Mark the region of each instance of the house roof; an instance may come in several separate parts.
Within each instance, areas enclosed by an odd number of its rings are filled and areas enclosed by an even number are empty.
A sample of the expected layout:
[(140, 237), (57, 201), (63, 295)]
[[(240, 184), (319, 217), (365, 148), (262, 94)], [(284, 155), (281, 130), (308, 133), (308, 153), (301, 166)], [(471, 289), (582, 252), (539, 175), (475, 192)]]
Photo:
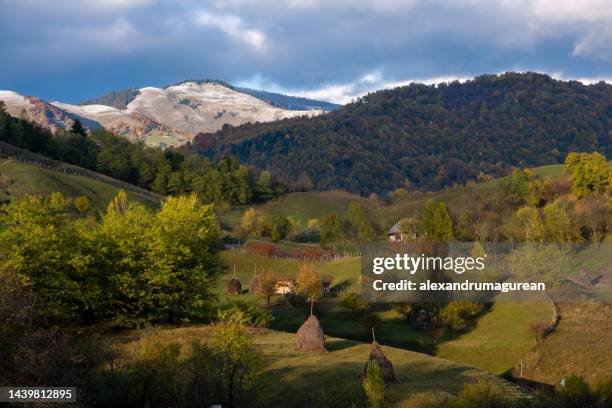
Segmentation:
[(402, 220), (400, 220), (390, 228), (388, 234), (391, 235), (397, 234), (401, 234), (402, 232), (401, 224)]

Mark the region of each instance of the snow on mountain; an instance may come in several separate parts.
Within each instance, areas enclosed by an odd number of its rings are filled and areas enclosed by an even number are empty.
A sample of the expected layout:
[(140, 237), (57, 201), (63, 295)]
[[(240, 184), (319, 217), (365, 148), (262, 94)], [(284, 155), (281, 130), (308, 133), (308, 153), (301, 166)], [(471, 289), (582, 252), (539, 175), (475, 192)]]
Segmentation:
[(7, 112), (11, 115), (19, 118), (23, 116), (26, 119), (49, 129), (54, 133), (61, 129), (66, 129), (71, 127), (75, 119), (79, 119), (85, 127), (92, 129), (101, 127), (100, 123), (94, 120), (88, 120), (87, 118), (76, 113), (70, 113), (47, 102), (35, 97), (29, 96), (24, 96), (15, 92), (6, 90), (0, 90), (0, 99), (4, 104)]
[(100, 124), (109, 131), (132, 140), (142, 140), (147, 144), (165, 147), (182, 145), (193, 139), (199, 133), (210, 133), (215, 132), (227, 124), (235, 126), (250, 122), (265, 122), (305, 115), (311, 116), (323, 113), (323, 110), (292, 110), (280, 108), (254, 96), (237, 91), (221, 83), (211, 82), (187, 81), (176, 85), (165, 88), (146, 87), (132, 93), (134, 97), (124, 109), (99, 104), (85, 105), (76, 105), (59, 102), (48, 103), (36, 98), (23, 96), (10, 91), (0, 91), (0, 100), (4, 100), (9, 114), (19, 117), (24, 109), (28, 114), (28, 118), (52, 129), (66, 128), (72, 124), (73, 118), (80, 117), (85, 126)]
[(145, 143), (153, 145), (160, 145), (164, 147), (177, 145), (186, 143), (189, 139), (184, 134), (184, 133), (163, 125), (137, 112), (131, 112), (104, 105), (75, 105), (58, 102), (52, 102), (53, 105), (66, 111), (85, 118), (99, 122), (106, 129), (119, 136), (125, 137), (132, 141), (145, 141)]
[(214, 132), (222, 128), (224, 124), (238, 125), (249, 122), (264, 122), (304, 115), (316, 115), (323, 111), (302, 111), (282, 109), (250, 95), (236, 91), (220, 84), (212, 82), (203, 83), (191, 82), (185, 82), (178, 85), (168, 87), (164, 89), (149, 87), (140, 89), (140, 94), (127, 105), (127, 112), (139, 112), (157, 121), (193, 136), (199, 133), (207, 133)]

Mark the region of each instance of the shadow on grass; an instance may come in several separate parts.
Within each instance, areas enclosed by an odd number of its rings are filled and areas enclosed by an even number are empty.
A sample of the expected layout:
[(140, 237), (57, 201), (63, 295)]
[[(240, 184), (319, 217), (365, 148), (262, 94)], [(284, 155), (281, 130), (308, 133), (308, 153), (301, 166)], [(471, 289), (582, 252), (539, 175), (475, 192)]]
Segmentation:
[(356, 342), (348, 340), (340, 339), (336, 340), (326, 341), (326, 347), (330, 352), (333, 351), (337, 351), (357, 346), (358, 345)]

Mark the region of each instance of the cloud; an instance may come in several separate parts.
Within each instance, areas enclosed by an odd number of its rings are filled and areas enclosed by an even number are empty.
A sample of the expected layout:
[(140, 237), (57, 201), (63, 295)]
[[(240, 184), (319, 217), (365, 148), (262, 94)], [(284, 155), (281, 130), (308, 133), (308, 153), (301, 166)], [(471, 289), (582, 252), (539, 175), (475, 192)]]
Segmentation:
[(408, 85), (412, 83), (422, 83), (427, 85), (431, 85), (446, 82), (459, 81), (463, 82), (471, 77), (447, 76), (398, 80), (393, 80), (385, 79), (381, 71), (373, 71), (366, 73), (354, 81), (342, 83), (329, 84), (318, 87), (302, 89), (285, 88), (269, 80), (264, 79), (261, 75), (256, 75), (249, 79), (236, 82), (238, 86), (246, 87), (254, 89), (261, 89), (295, 96), (299, 96), (342, 104), (348, 103), (371, 92), (383, 89), (391, 89), (396, 87)]
[(231, 37), (246, 44), (259, 51), (263, 51), (266, 49), (267, 43), (266, 37), (264, 33), (258, 30), (247, 27), (244, 23), (241, 18), (235, 15), (215, 14), (205, 11), (200, 11), (196, 13), (195, 22), (201, 25), (215, 27)]
[(67, 99), (61, 93), (85, 93), (92, 97), (102, 87), (106, 91), (119, 87), (142, 86), (161, 86), (188, 78), (219, 78), (231, 83), (255, 81), (256, 73), (261, 73), (257, 88), (293, 92), (344, 103), (371, 90), (417, 80), (428, 82), (535, 67), (541, 72), (559, 72), (574, 78), (611, 78), (612, 71), (612, 2), (608, 0), (217, 0), (0, 0), (0, 61), (8, 61), (0, 71), (0, 86), (38, 95), (45, 88), (52, 99)]

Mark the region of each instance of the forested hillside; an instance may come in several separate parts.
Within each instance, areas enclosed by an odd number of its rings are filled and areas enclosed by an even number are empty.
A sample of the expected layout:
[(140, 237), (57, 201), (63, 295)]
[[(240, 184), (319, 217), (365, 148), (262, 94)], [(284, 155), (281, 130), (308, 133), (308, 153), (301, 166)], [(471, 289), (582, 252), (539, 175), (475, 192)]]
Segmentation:
[[(13, 147), (21, 148), (34, 153), (38, 153), (58, 161), (76, 165), (163, 195), (177, 195), (187, 193), (196, 193), (203, 202), (212, 203), (243, 204), (271, 199), (283, 191), (284, 187), (272, 181), (272, 176), (269, 171), (255, 172), (239, 163), (236, 159), (228, 157), (221, 160), (215, 165), (205, 158), (197, 155), (186, 156), (171, 149), (163, 150), (159, 148), (146, 146), (142, 143), (132, 143), (101, 128), (87, 133), (79, 121), (76, 121), (70, 130), (61, 130), (53, 134), (48, 130), (24, 119), (14, 118), (5, 111), (4, 105), (0, 100), (0, 141), (9, 145), (0, 147), (0, 154), (7, 156), (14, 156)], [(33, 159), (35, 163), (41, 160)]]
[(587, 86), (575, 81), (568, 82), (555, 80), (546, 75), (533, 73), (509, 73), (502, 75), (485, 75), (463, 83), (455, 82), (429, 86), (418, 84), (376, 92), (326, 115), (312, 118), (297, 118), (269, 123), (249, 124), (238, 127), (227, 126), (215, 134), (199, 135), (190, 148), (215, 159), (234, 154), (241, 162), (270, 170), (288, 183), (298, 180), (300, 184), (312, 184), (319, 189), (342, 188), (363, 194), (385, 192), (400, 187), (438, 189), (487, 175), (498, 176), (507, 174), (511, 166), (532, 166), (560, 163), (568, 152), (597, 150), (609, 157), (611, 153), (612, 85), (601, 83)]

